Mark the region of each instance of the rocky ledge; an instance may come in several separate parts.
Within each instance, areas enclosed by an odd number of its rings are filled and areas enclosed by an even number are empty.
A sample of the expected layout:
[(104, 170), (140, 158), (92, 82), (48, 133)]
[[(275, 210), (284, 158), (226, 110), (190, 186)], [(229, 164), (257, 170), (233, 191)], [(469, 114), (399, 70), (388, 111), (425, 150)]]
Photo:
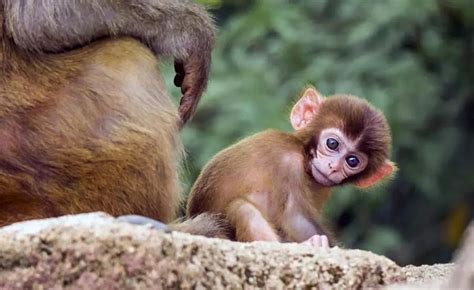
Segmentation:
[[(455, 267), (451, 264), (416, 267), (410, 266), (402, 268), (389, 259), (366, 251), (338, 249), (322, 250), (296, 244), (282, 244), (261, 242), (249, 243), (239, 243), (178, 233), (164, 233), (147, 226), (128, 225), (104, 214), (93, 213), (20, 223), (0, 229), (0, 289), (61, 289), (65, 288), (82, 289), (125, 289), (146, 288), (161, 289), (228, 288), (232, 289), (249, 288), (278, 288), (354, 289), (369, 288), (406, 289), (422, 288), (428, 286), (441, 288), (454, 285), (457, 289), (473, 287), (474, 268), (470, 263), (474, 251), (467, 249), (459, 251), (457, 261), (460, 265)], [(474, 232), (472, 225), (465, 245), (474, 245)]]

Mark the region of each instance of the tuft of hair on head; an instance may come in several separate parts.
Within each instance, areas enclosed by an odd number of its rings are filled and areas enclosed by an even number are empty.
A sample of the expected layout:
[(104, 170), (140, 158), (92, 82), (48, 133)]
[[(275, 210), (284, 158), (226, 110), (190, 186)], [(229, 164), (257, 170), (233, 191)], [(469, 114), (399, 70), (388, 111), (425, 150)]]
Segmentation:
[[(374, 167), (381, 165), (388, 157), (390, 153), (390, 145), (391, 143), (390, 130), (386, 119), (382, 112), (374, 107), (365, 100), (351, 95), (337, 95), (329, 97), (320, 109), (322, 115), (329, 116), (333, 115), (340, 121), (339, 125), (344, 133), (350, 138), (354, 140), (359, 139), (358, 149), (367, 154), (371, 160)], [(366, 171), (369, 171), (373, 168), (370, 168)]]

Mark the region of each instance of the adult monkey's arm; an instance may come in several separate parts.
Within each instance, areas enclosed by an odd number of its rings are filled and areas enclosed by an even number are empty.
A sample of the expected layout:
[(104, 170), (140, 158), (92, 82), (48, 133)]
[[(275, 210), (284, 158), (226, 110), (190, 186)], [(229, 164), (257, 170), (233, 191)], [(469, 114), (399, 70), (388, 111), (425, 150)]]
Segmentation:
[(180, 104), (179, 113), (182, 123), (186, 122), (194, 112), (200, 97), (206, 87), (208, 76), (212, 49), (215, 34), (212, 19), (203, 8), (188, 1), (165, 0), (9, 0), (0, 0), (4, 6), (6, 33), (18, 47), (31, 52), (59, 52), (81, 46), (100, 38), (119, 36), (133, 36), (148, 46), (156, 54), (168, 55), (174, 58), (176, 71), (175, 84), (180, 87), (183, 94)]

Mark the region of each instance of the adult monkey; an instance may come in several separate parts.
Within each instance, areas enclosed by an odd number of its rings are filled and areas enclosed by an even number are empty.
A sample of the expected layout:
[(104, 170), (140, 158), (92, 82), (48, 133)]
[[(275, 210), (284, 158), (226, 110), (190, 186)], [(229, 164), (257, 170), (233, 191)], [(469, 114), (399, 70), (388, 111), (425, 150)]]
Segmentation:
[[(203, 8), (186, 1), (166, 0), (92, 0), (88, 1), (26, 0), (0, 0), (0, 226), (22, 220), (101, 210), (113, 215), (140, 214), (165, 222), (173, 221), (180, 200), (177, 185), (177, 168), (182, 151), (178, 133), (179, 127), (191, 117), (207, 82), (211, 51), (214, 39), (212, 20)], [(177, 114), (157, 71), (155, 55), (169, 55), (174, 59), (176, 72), (175, 85), (180, 86), (183, 94)]]

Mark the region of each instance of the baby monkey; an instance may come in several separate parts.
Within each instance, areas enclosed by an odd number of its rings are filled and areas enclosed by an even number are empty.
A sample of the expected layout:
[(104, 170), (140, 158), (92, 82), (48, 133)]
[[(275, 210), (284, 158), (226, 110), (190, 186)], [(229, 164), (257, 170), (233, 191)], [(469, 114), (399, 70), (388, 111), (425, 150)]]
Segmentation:
[(330, 243), (325, 230), (321, 225), (321, 208), (330, 195), (331, 187), (351, 183), (360, 188), (367, 188), (392, 175), (396, 166), (388, 159), (391, 143), (390, 130), (384, 115), (366, 101), (350, 95), (337, 95), (325, 98), (314, 87), (307, 87), (289, 114), (294, 133), (289, 133), (273, 130), (267, 130), (245, 139), (218, 153), (204, 168), (191, 190), (187, 211), (188, 216), (192, 217), (205, 212), (223, 214), (235, 230), (235, 240), (244, 242), (259, 241), (301, 242), (318, 247), (328, 247)]

